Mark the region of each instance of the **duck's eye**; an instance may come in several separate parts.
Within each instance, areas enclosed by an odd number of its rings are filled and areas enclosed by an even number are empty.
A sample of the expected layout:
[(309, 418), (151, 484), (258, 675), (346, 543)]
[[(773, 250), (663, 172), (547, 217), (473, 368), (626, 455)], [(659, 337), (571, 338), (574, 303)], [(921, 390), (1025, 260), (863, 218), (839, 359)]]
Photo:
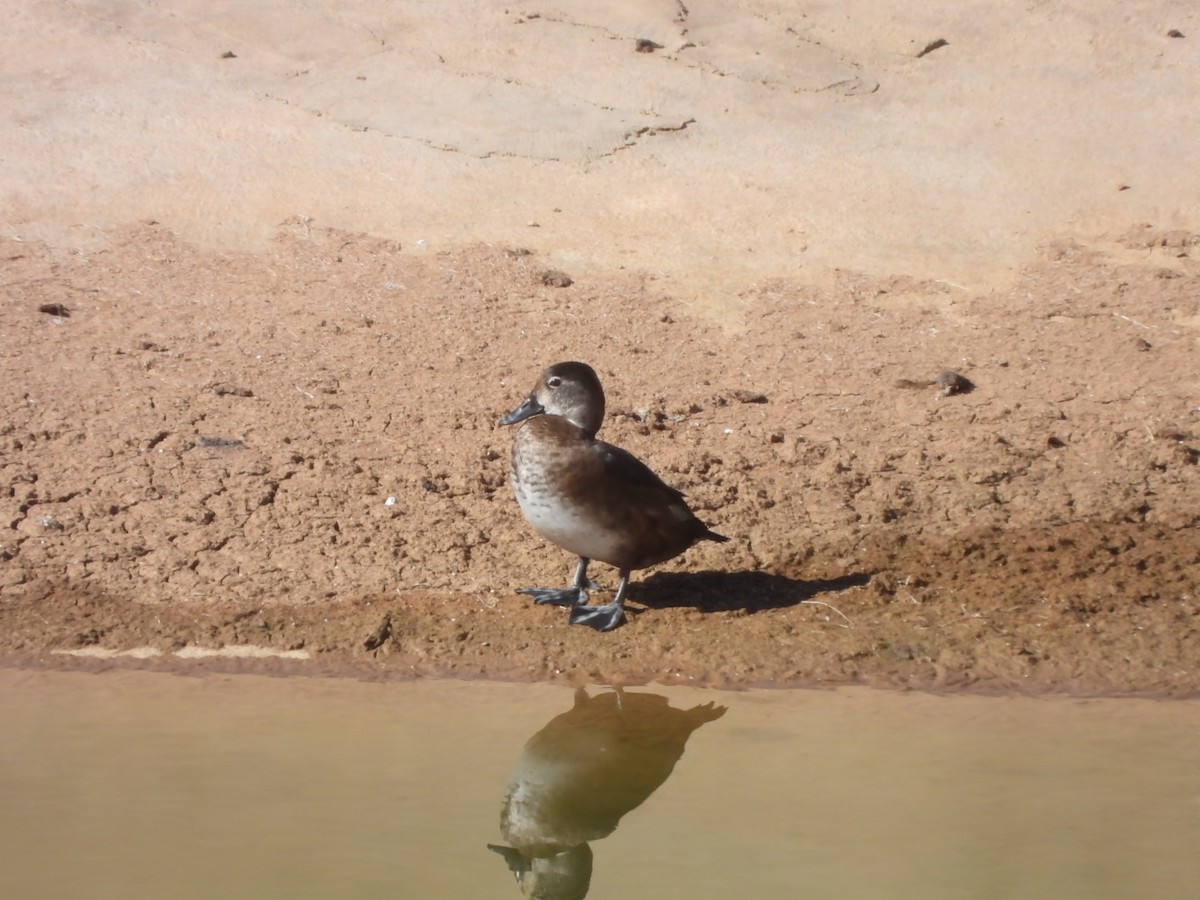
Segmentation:
[(562, 381), (561, 377), (557, 376), (551, 376), (547, 381), (548, 386), (552, 388), (556, 388), (561, 385)]

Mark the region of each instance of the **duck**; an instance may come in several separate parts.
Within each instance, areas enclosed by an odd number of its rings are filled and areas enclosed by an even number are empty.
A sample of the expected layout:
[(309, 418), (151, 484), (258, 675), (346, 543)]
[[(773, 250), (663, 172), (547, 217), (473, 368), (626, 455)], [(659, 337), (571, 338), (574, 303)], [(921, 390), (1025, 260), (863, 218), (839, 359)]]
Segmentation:
[[(542, 371), (529, 395), (497, 423), (501, 426), (518, 426), (513, 439), (510, 480), (519, 506), (528, 524), (542, 537), (578, 558), (572, 583), (566, 588), (522, 587), (516, 592), (533, 597), (534, 603), (568, 607), (570, 624), (582, 624), (604, 633), (617, 627), (624, 619), (624, 603), (632, 572), (670, 560), (701, 541), (726, 542), (730, 539), (713, 531), (692, 512), (681, 492), (671, 487), (630, 452), (596, 438), (605, 415), (605, 397), (599, 377), (589, 364), (569, 360), (551, 365)], [(589, 591), (600, 587), (587, 578), (587, 569), (594, 560), (617, 568), (620, 582), (611, 603), (589, 606)]]

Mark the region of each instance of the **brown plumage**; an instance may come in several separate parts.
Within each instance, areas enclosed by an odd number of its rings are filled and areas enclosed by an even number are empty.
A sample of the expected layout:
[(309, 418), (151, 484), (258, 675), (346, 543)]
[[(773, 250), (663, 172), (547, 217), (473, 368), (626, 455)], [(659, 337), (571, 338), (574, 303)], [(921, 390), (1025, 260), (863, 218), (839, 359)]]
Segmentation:
[[(512, 484), (525, 518), (542, 536), (580, 558), (572, 587), (564, 589), (522, 588), (538, 602), (571, 607), (570, 621), (607, 631), (620, 623), (630, 572), (669, 560), (703, 539), (724, 542), (729, 539), (712, 531), (691, 512), (681, 493), (665, 483), (629, 452), (595, 438), (604, 417), (604, 394), (598, 378), (589, 365), (567, 361), (545, 369), (527, 400), (500, 421), (501, 426), (520, 423), (513, 445)], [(612, 604), (587, 607), (586, 565), (593, 559), (613, 565), (620, 571), (620, 583)]]

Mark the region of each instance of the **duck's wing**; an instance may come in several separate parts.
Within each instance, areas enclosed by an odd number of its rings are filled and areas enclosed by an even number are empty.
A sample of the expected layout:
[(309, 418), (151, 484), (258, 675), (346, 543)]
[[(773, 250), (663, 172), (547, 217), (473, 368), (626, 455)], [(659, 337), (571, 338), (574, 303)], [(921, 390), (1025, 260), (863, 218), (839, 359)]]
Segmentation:
[(665, 483), (644, 463), (627, 451), (602, 441), (596, 441), (594, 446), (597, 454), (603, 463), (606, 473), (611, 477), (633, 485), (638, 485), (664, 491), (674, 499), (683, 500), (683, 494)]

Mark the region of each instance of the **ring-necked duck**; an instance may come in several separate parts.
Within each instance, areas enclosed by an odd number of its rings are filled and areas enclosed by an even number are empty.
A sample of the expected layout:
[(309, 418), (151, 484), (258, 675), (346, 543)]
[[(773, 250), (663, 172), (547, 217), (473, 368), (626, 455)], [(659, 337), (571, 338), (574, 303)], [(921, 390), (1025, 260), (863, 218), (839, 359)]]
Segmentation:
[[(607, 632), (621, 622), (630, 572), (669, 560), (703, 539), (724, 543), (728, 538), (712, 531), (692, 513), (680, 492), (667, 485), (643, 463), (627, 451), (596, 439), (605, 411), (604, 393), (594, 369), (581, 362), (562, 362), (547, 368), (522, 404), (499, 421), (500, 426), (521, 423), (513, 444), (511, 482), (525, 518), (541, 536), (579, 557), (572, 585), (565, 589), (523, 588), (517, 592), (532, 596), (536, 603), (570, 607), (569, 621)], [(619, 569), (620, 582), (612, 603), (587, 606), (588, 589), (598, 587), (587, 579), (586, 572), (590, 560), (602, 561)]]

